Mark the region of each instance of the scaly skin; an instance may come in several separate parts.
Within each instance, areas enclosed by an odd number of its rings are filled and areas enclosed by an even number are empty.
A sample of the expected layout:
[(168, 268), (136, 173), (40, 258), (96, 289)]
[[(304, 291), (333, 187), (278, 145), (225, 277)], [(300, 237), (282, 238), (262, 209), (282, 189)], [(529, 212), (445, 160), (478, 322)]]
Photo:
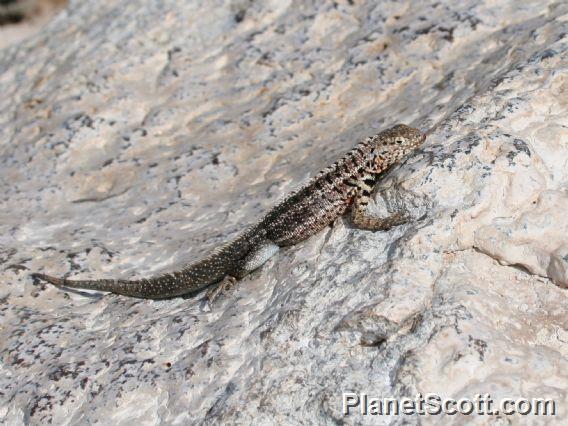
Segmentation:
[(352, 221), (358, 227), (371, 230), (387, 229), (404, 221), (404, 216), (398, 215), (383, 219), (368, 216), (366, 209), (370, 194), (381, 172), (402, 159), (424, 142), (426, 136), (418, 130), (399, 124), (363, 141), (332, 165), (323, 170), (272, 208), (260, 221), (246, 230), (233, 241), (219, 248), (203, 260), (189, 265), (180, 271), (140, 280), (72, 280), (41, 274), (32, 275), (60, 287), (100, 290), (135, 297), (156, 299), (173, 297), (195, 292), (216, 283), (221, 283), (208, 295), (212, 299), (221, 291), (263, 264), (283, 246), (293, 245), (308, 238), (327, 226), (352, 206)]

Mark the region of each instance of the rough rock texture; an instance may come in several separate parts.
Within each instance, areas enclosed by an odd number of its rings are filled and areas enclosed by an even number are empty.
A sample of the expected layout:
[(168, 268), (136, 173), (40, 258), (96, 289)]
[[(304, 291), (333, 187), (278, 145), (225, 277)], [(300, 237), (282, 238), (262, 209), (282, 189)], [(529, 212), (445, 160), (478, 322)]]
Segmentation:
[[(364, 2), (360, 1), (312, 2), (276, 0), (259, 2), (120, 0), (101, 2), (75, 1), (38, 36), (0, 52), (0, 402), (0, 423), (133, 424), (208, 422), (384, 424), (394, 422), (459, 424), (465, 417), (342, 417), (342, 392), (364, 392), (377, 397), (413, 396), (418, 392), (458, 398), (486, 392), (495, 397), (554, 397), (559, 412), (555, 418), (480, 416), (473, 422), (560, 424), (566, 421), (568, 400), (568, 263), (567, 10), (561, 1)], [(360, 232), (344, 220), (304, 243), (283, 251), (209, 310), (201, 298), (152, 301), (33, 285), (30, 270), (83, 278), (140, 277), (178, 268), (229, 238), (257, 218), (281, 196), (364, 137), (398, 121), (432, 130), (422, 150), (384, 178), (375, 197), (379, 204), (406, 203), (417, 220), (385, 233)]]

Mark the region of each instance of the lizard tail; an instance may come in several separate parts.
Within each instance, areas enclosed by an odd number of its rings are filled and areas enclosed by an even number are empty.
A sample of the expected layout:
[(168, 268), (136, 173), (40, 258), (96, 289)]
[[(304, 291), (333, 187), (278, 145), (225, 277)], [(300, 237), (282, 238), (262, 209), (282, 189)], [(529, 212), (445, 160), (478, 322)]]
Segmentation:
[[(104, 291), (110, 291), (118, 294), (133, 295), (139, 290), (143, 289), (138, 285), (139, 281), (117, 280), (110, 279), (92, 280), (72, 280), (64, 278), (60, 278), (40, 273), (33, 273), (31, 278), (42, 280), (61, 288), (62, 287), (97, 290)], [(136, 289), (132, 287), (139, 287), (141, 288)]]
[(112, 279), (86, 280), (76, 280), (56, 277), (39, 273), (32, 274), (33, 278), (40, 279), (59, 287), (105, 291), (127, 296), (152, 299), (170, 298), (197, 291), (207, 286), (223, 279), (226, 275), (222, 270), (205, 269), (205, 262), (211, 258), (189, 266), (178, 272), (170, 273), (145, 279), (134, 280)]
[(135, 297), (153, 299), (169, 298), (195, 292), (222, 280), (227, 276), (233, 276), (240, 279), (240, 261), (251, 251), (247, 236), (243, 236), (221, 247), (209, 256), (200, 261), (189, 265), (177, 272), (169, 273), (147, 279), (131, 280), (112, 279), (90, 280), (72, 280), (64, 278), (59, 278), (39, 273), (32, 274), (33, 278), (39, 279), (60, 287), (106, 291), (118, 294)]

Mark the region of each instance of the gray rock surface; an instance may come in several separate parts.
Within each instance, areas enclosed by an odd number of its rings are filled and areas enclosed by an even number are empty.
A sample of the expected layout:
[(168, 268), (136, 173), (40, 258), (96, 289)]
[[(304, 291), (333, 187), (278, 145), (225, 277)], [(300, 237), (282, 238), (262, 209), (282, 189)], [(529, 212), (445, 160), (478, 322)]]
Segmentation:
[[(103, 2), (73, 1), (40, 35), (0, 53), (0, 424), (175, 424), (231, 422), (261, 424), (385, 424), (390, 423), (471, 424), (566, 424), (568, 394), (568, 217), (567, 10), (562, 1), (292, 2), (115, 0)], [(209, 310), (201, 298), (149, 301), (91, 292), (72, 292), (33, 284), (29, 272), (40, 271), (82, 278), (141, 277), (179, 268), (226, 240), (257, 218), (276, 200), (362, 138), (399, 121), (432, 131), (423, 149), (383, 179), (375, 198), (380, 208), (402, 202), (412, 210), (415, 221), (382, 234), (355, 230), (344, 220), (306, 242), (280, 253)], [(377, 397), (413, 397), (418, 392), (458, 398), (488, 393), (493, 397), (555, 398), (558, 412), (554, 417), (515, 416), (437, 417), (342, 416), (342, 392), (364, 392)]]

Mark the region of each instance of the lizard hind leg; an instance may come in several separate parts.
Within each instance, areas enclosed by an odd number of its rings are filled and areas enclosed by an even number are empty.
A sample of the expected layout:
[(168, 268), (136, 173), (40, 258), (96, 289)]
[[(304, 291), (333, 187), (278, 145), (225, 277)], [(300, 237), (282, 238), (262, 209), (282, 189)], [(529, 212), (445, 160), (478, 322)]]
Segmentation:
[(261, 266), (279, 251), (279, 246), (271, 241), (269, 240), (265, 240), (252, 250), (249, 253), (245, 258), (241, 265), (242, 271), (244, 275), (248, 274)]
[(243, 277), (261, 266), (269, 259), (278, 252), (279, 246), (268, 240), (261, 243), (247, 255), (239, 266), (239, 270), (234, 275), (227, 275), (222, 281), (215, 285), (206, 292), (206, 296), (210, 305), (221, 295), (226, 293), (232, 289), (236, 283), (238, 279)]
[(226, 293), (237, 283), (237, 278), (230, 276), (226, 276), (223, 280), (206, 291), (206, 297), (210, 305), (222, 294)]

